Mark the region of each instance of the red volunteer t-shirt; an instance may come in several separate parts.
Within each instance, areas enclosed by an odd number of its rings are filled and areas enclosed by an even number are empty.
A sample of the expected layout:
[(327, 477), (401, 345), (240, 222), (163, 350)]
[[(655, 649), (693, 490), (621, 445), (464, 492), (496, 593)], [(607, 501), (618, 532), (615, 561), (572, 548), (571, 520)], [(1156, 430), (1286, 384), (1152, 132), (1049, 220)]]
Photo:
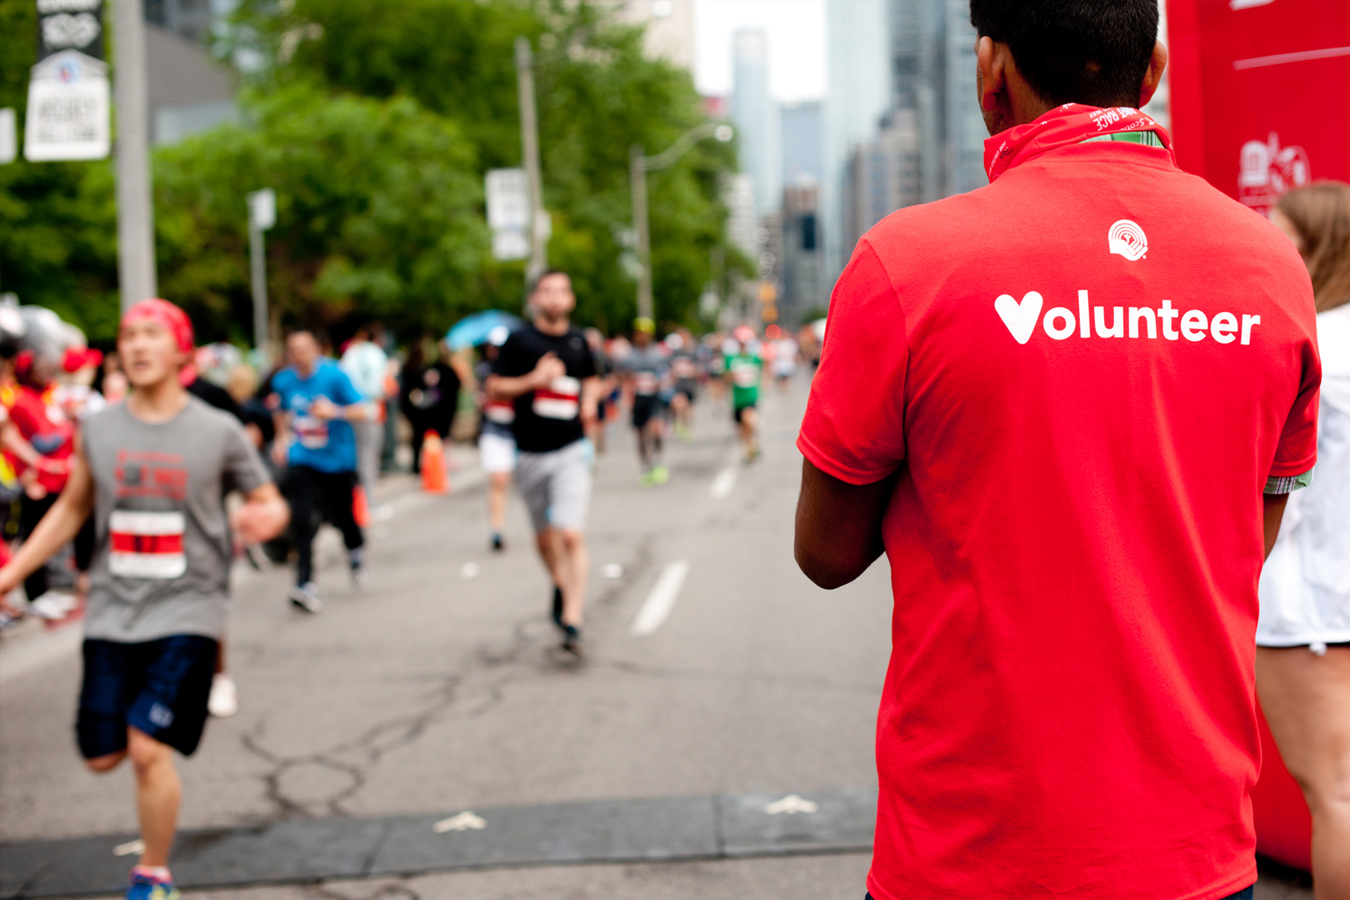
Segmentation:
[(1263, 561), (1262, 490), (1267, 477), (1300, 474), (1314, 466), (1319, 375), (1311, 285), (1297, 252), (1273, 225), (1176, 167), (1169, 149), (1084, 138), (1157, 126), (1135, 111), (1065, 106), (989, 140), (990, 187), (893, 214), (862, 238), (833, 295), (823, 353), (797, 446), (816, 467), (851, 484), (873, 483), (901, 469), (883, 527), (894, 592), (893, 650), (878, 719), (879, 813), (869, 890), (876, 899), (1073, 897), (1209, 900), (1237, 892), (1256, 881), (1250, 791), (1260, 767), (1253, 675), (1258, 576)]

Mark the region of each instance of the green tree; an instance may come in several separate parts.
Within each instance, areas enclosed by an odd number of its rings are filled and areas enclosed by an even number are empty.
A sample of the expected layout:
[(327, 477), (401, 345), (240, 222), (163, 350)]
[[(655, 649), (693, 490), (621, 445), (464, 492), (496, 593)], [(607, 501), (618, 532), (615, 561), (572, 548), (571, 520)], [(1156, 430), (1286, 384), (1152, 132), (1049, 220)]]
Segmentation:
[(157, 227), (164, 294), (183, 298), (197, 317), (246, 340), (249, 302), (245, 194), (266, 185), (278, 194), (278, 225), (267, 233), (270, 302), (285, 322), (329, 326), (354, 314), (377, 317), (404, 331), (423, 326), (439, 329), (490, 299), (481, 273), (491, 269), (486, 228), (481, 216), (482, 191), (473, 150), (450, 121), (421, 109), (410, 97), (380, 100), (349, 96), (326, 97), (300, 84), (250, 101), (247, 125), (228, 125), (159, 151), (156, 156)]
[[(278, 61), (253, 74), (260, 88), (299, 83), (375, 97), (410, 95), (428, 109), (455, 121), (485, 168), (521, 164), (513, 43), (517, 35), (527, 36), (535, 46), (545, 205), (553, 217), (550, 262), (573, 273), (579, 299), (578, 319), (612, 330), (625, 329), (635, 313), (636, 284), (621, 267), (619, 233), (632, 225), (628, 164), (629, 145), (639, 143), (655, 154), (705, 117), (689, 73), (643, 55), (641, 30), (610, 24), (595, 4), (554, 1), (481, 3), (474, 0), (299, 0), (281, 7), (267, 0), (256, 0), (241, 7), (239, 35), (258, 57)], [(668, 322), (693, 322), (699, 294), (710, 275), (710, 249), (724, 242), (724, 212), (719, 199), (719, 176), (733, 168), (734, 153), (728, 145), (702, 144), (669, 170), (652, 174), (649, 183), (657, 317)]]

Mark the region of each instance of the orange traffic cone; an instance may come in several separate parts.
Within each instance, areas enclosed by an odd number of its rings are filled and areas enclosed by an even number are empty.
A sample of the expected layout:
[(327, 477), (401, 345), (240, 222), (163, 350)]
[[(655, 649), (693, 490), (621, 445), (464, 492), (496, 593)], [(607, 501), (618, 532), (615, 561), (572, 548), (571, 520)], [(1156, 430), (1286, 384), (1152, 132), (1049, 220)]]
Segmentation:
[(420, 463), (423, 489), (429, 493), (448, 493), (450, 489), (446, 473), (444, 448), (440, 436), (433, 430), (428, 430), (425, 434)]
[(364, 529), (370, 525), (370, 514), (368, 500), (363, 486), (358, 484), (353, 490), (353, 516), (357, 525)]

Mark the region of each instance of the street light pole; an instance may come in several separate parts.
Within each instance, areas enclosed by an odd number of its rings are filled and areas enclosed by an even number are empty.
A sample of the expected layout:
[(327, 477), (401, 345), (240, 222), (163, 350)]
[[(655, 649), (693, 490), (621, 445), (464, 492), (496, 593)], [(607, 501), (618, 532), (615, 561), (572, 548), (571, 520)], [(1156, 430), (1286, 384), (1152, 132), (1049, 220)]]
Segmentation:
[(650, 257), (649, 230), (645, 168), (646, 157), (643, 145), (635, 144), (630, 147), (630, 171), (633, 217), (636, 236), (636, 249), (639, 265), (637, 304), (638, 316), (654, 320)]
[(691, 129), (674, 142), (668, 149), (653, 157), (645, 157), (643, 145), (635, 144), (630, 147), (630, 174), (633, 214), (639, 270), (637, 302), (638, 316), (654, 320), (654, 310), (649, 235), (649, 220), (646, 185), (646, 172), (666, 168), (673, 164), (698, 142), (711, 137), (721, 142), (730, 141), (734, 134), (732, 127), (724, 123), (705, 123)]
[(148, 150), (148, 102), (143, 0), (114, 0), (114, 17), (116, 48), (115, 81), (114, 85), (117, 115), (116, 150), (116, 194), (118, 218), (118, 262), (121, 305), (123, 310), (137, 302), (157, 295), (152, 197)]
[(515, 39), (515, 62), (518, 78), (518, 98), (520, 113), (524, 164), (527, 174), (530, 198), (530, 220), (531, 252), (526, 272), (527, 289), (547, 268), (547, 250), (542, 195), (542, 184), (539, 151), (537, 113), (533, 74), (534, 61), (530, 41), (521, 35)]

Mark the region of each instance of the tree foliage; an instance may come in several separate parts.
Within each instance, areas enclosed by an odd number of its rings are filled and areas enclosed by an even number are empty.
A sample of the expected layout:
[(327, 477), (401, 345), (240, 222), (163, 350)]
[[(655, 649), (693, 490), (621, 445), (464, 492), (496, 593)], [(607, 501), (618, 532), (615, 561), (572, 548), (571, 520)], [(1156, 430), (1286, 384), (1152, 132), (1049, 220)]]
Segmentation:
[[(535, 48), (545, 205), (554, 222), (549, 263), (573, 272), (581, 321), (622, 331), (635, 313), (636, 284), (621, 265), (624, 233), (632, 226), (627, 157), (632, 143), (657, 153), (704, 117), (688, 73), (644, 56), (640, 30), (613, 25), (591, 3), (553, 0), (245, 0), (220, 51), (230, 59), (264, 61), (244, 69), (243, 120), (156, 151), (153, 160), (160, 293), (190, 309), (204, 338), (249, 339), (251, 327), (245, 194), (265, 186), (278, 191), (278, 223), (267, 235), (269, 298), (285, 322), (340, 328), (356, 317), (379, 317), (405, 333), (440, 330), (466, 312), (490, 306), (518, 307), (523, 294), (523, 264), (493, 261), (482, 207), (484, 172), (521, 163), (513, 42), (525, 35)], [(0, 289), (17, 291), (23, 302), (50, 305), (97, 337), (110, 337), (117, 309), (114, 188), (111, 163), (28, 164), (22, 161), (0, 169)], [(730, 146), (704, 142), (671, 168), (648, 176), (657, 317), (667, 322), (693, 322), (699, 293), (709, 278), (709, 251), (725, 242), (718, 179), (734, 165)], [(32, 0), (0, 0), (0, 102), (23, 110), (22, 86), (33, 56)]]

